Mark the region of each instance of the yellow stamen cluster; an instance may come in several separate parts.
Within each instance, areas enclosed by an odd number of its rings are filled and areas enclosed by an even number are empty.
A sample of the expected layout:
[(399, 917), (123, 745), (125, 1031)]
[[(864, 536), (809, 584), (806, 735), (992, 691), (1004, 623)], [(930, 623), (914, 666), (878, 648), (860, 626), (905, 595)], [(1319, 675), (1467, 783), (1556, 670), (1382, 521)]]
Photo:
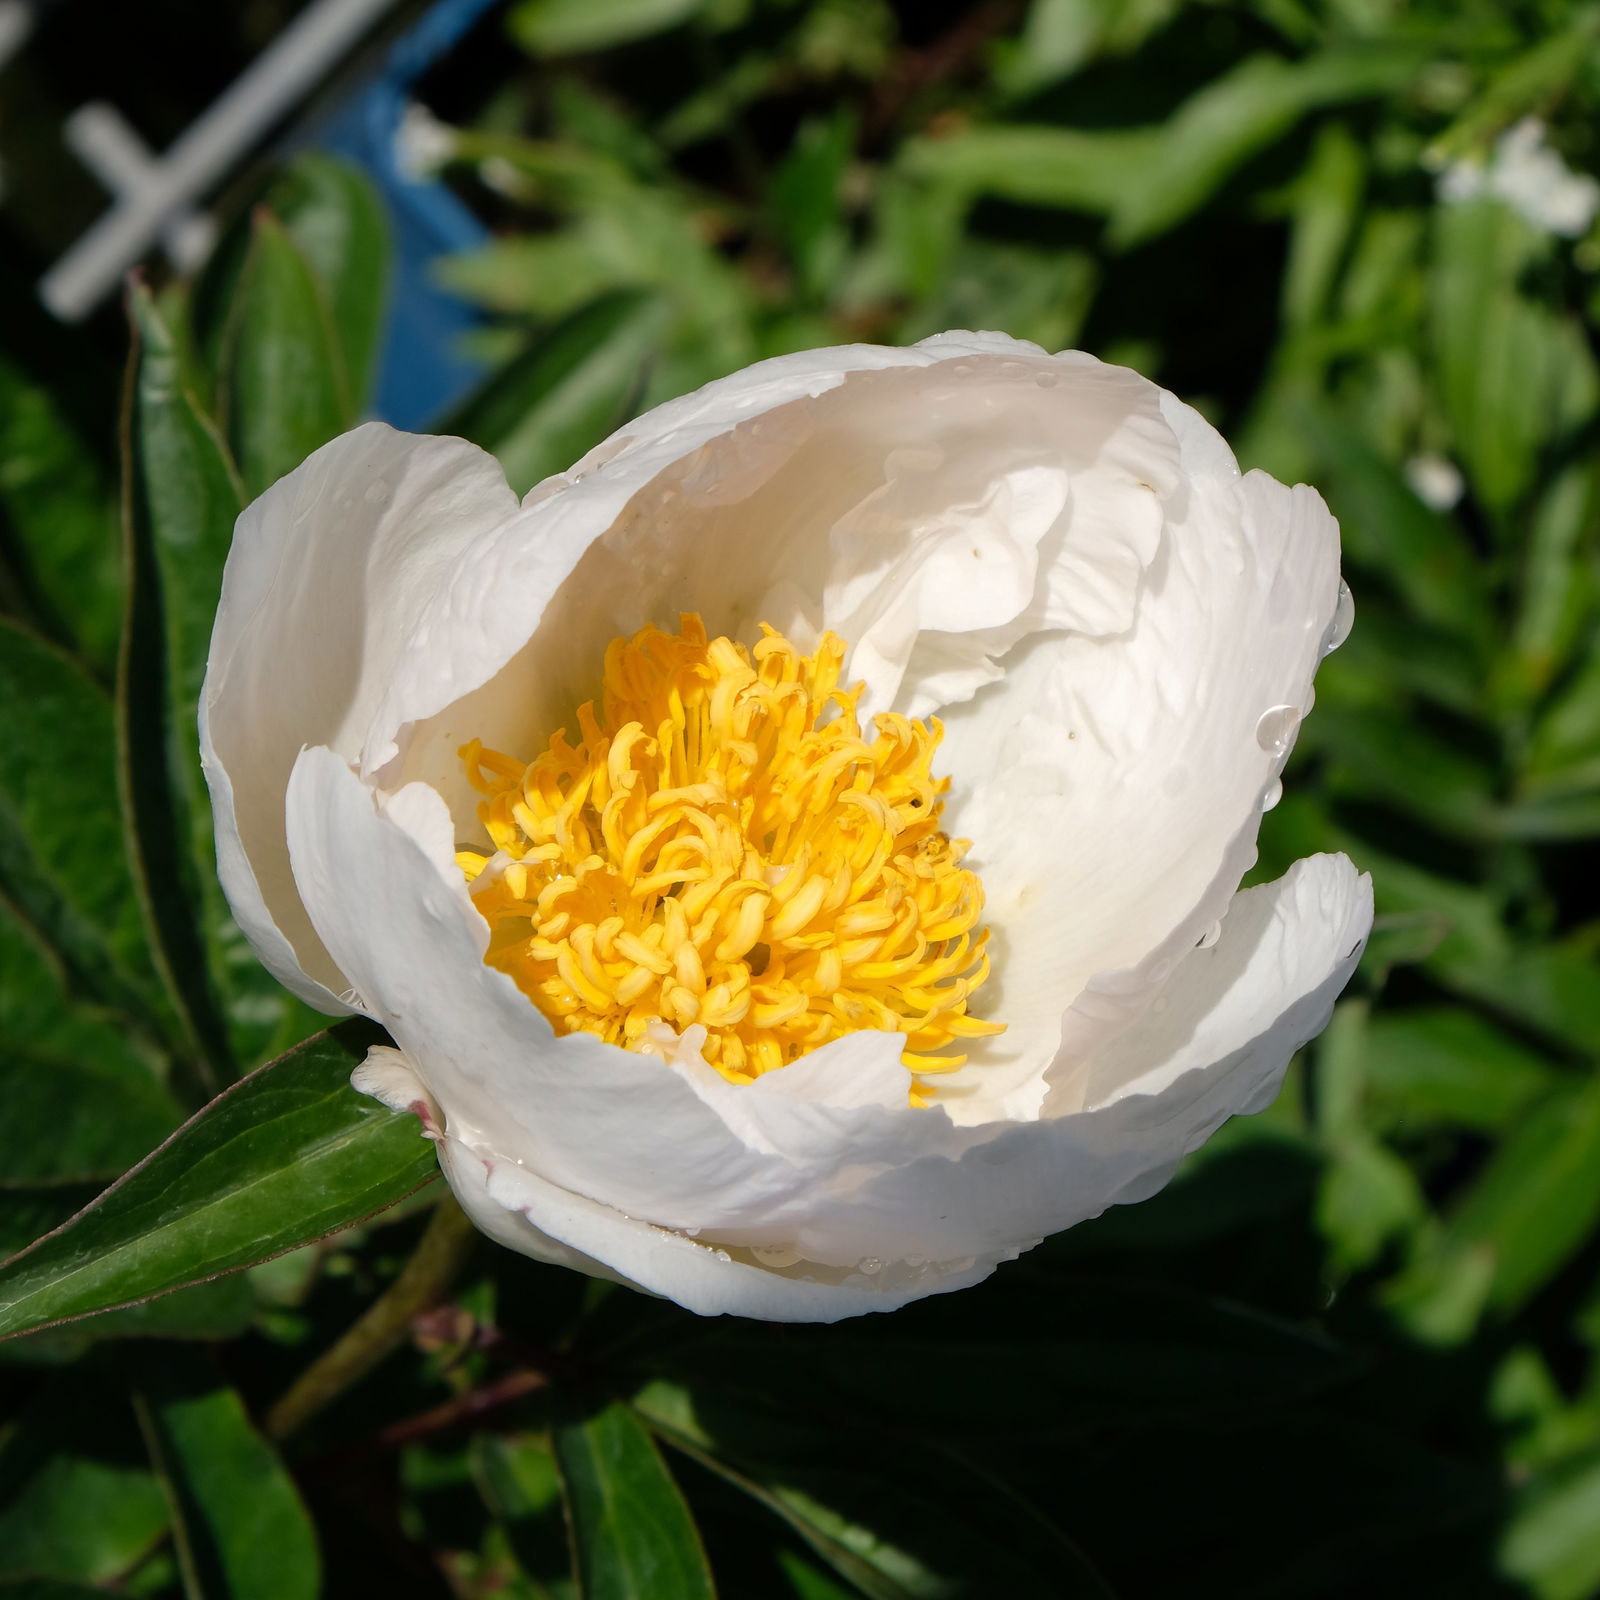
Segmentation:
[(940, 1054), (955, 1041), (1002, 1031), (968, 1014), (969, 999), (988, 974), (981, 882), (960, 863), (968, 843), (949, 839), (938, 827), (947, 783), (930, 772), (942, 728), (895, 714), (878, 715), (865, 735), (856, 712), (863, 686), (839, 687), (845, 645), (828, 633), (808, 657), (770, 628), (753, 649), (707, 634), (699, 617), (688, 615), (676, 636), (650, 627), (607, 648), (601, 703), (579, 707), (577, 744), (561, 729), (530, 764), (471, 743), (461, 749), (494, 854), (463, 850), (458, 859), (492, 932), (487, 961), (509, 975), (561, 1032), (585, 1031), (627, 1048), (649, 1045), (653, 1023), (704, 1028), (703, 1056), (728, 1079), (744, 1083), (840, 1036), (866, 1027), (906, 1033), (905, 1062), (919, 1078), (962, 1066), (965, 1054)]

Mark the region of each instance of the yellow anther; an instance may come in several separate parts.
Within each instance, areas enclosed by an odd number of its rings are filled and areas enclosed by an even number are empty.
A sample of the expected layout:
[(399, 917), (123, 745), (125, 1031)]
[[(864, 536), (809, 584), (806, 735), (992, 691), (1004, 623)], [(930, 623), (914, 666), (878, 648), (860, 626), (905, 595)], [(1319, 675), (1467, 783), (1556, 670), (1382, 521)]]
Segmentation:
[(510, 975), (560, 1032), (587, 1032), (627, 1048), (648, 1047), (652, 1024), (705, 1026), (704, 1057), (731, 1082), (747, 1082), (855, 1029), (902, 1032), (917, 1106), (937, 1093), (924, 1079), (955, 1071), (968, 1058), (951, 1047), (1004, 1029), (966, 1010), (988, 973), (981, 884), (939, 826), (946, 781), (931, 774), (942, 728), (894, 714), (879, 715), (864, 735), (857, 709), (863, 686), (839, 687), (846, 646), (828, 633), (807, 656), (770, 628), (751, 650), (724, 637), (709, 641), (699, 617), (688, 615), (675, 636), (651, 627), (607, 647), (601, 701), (577, 708), (578, 741), (559, 730), (530, 764), (470, 742), (461, 751), (491, 850), (463, 849), (456, 858), (492, 931), (487, 961)]

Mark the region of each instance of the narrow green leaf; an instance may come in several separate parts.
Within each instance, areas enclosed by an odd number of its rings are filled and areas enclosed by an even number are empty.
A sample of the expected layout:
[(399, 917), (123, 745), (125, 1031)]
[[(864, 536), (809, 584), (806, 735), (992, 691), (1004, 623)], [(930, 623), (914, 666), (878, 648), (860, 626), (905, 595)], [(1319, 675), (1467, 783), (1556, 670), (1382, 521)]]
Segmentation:
[(1554, 1084), (1557, 1072), (1549, 1060), (1486, 1020), (1462, 1008), (1428, 1007), (1381, 1013), (1369, 1022), (1364, 1041), (1364, 1067), (1375, 1116), (1385, 1122), (1411, 1125), (1438, 1123), (1495, 1132), (1508, 1128), (1521, 1113)]
[(138, 897), (125, 855), (118, 806), (115, 728), (110, 700), (69, 657), (9, 621), (0, 618), (0, 892), (58, 961), (72, 993), (106, 1004), (142, 1028), (170, 1038), (172, 1022), (146, 951)]
[(1414, 617), (1442, 633), (1486, 647), (1498, 632), (1488, 608), (1483, 571), (1462, 531), (1446, 517), (1424, 505), (1394, 466), (1345, 418), (1325, 406), (1307, 409), (1301, 422), (1320, 460), (1318, 480), (1340, 523), (1345, 552), (1361, 571), (1394, 590)]
[(1537, 1600), (1590, 1600), (1600, 1586), (1600, 1450), (1593, 1450), (1534, 1479), (1520, 1490), (1501, 1539), (1501, 1565), (1506, 1574), (1520, 1581)]
[(1504, 1314), (1514, 1312), (1553, 1276), (1584, 1243), (1600, 1215), (1600, 1083), (1553, 1095), (1512, 1131), (1451, 1221), (1450, 1241), (1459, 1248), (1489, 1251), (1495, 1263), (1489, 1302)]
[(373, 388), (385, 312), (391, 236), (382, 202), (369, 180), (352, 165), (320, 153), (306, 153), (290, 164), (269, 187), (264, 204), (282, 223), (325, 291), (348, 382), (347, 425), (359, 419)]
[[(7, 1185), (110, 1180), (151, 1149), (182, 1120), (182, 1112), (162, 1082), (160, 1056), (142, 1049), (99, 1008), (70, 1002), (44, 951), (4, 906), (0, 904), (0, 1096), (13, 1130), (49, 1129), (49, 1137), (13, 1137), (0, 1143), (0, 1182)], [(9, 1252), (0, 1240), (0, 1259)]]
[[(97, 1343), (128, 1339), (219, 1341), (234, 1338), (246, 1332), (256, 1319), (257, 1301), (248, 1278), (241, 1274), (211, 1280), (136, 1305), (0, 1342), (0, 1362), (50, 1366), (70, 1364), (80, 1359)], [(59, 1211), (42, 1227), (35, 1228), (26, 1243), (63, 1219)], [(3, 1199), (9, 1204), (15, 1191), (4, 1191)]]
[(821, 300), (837, 276), (849, 241), (842, 211), (842, 184), (855, 147), (856, 119), (848, 108), (841, 108), (828, 118), (803, 122), (787, 155), (772, 182), (768, 198), (773, 224), (784, 243), (805, 297)]
[(505, 1437), (479, 1432), (471, 1442), (472, 1473), (487, 1506), (502, 1527), (523, 1575), (543, 1600), (570, 1600), (575, 1594), (571, 1574), (571, 1558), (562, 1502), (560, 1473), (547, 1440), (529, 1437)]
[(602, 49), (650, 36), (684, 22), (705, 6), (707, 0), (606, 0), (598, 5), (592, 0), (519, 0), (506, 21), (511, 37), (529, 53), (539, 57), (572, 54)]
[(227, 431), (247, 495), (253, 498), (339, 432), (352, 415), (348, 381), (336, 336), (328, 296), (298, 245), (270, 212), (261, 207), (255, 214), (253, 239), (229, 318), (221, 387), (226, 399)]
[(368, 1023), (345, 1023), (307, 1042), (229, 1088), (83, 1212), (0, 1268), (0, 1338), (129, 1304), (247, 1266), (343, 1227), (392, 1204), (435, 1175), (433, 1157), (411, 1116), (388, 1111), (349, 1088), (348, 1075), (379, 1035)]
[(939, 1600), (960, 1594), (1003, 1594), (1015, 1600), (1112, 1600), (1110, 1589), (1074, 1544), (1018, 1492), (950, 1449), (944, 1438), (885, 1436), (882, 1423), (864, 1408), (858, 1416), (799, 1416), (771, 1394), (718, 1393), (715, 1382), (693, 1392), (654, 1382), (635, 1399), (641, 1414), (665, 1441), (752, 1498), (787, 1525), (828, 1565), (872, 1600)]
[(74, 429), (48, 390), (0, 353), (0, 565), (11, 568), (25, 613), (42, 632), (77, 651), (96, 669), (107, 673), (114, 662), (122, 608), (122, 572), (116, 534), (115, 489), (105, 462)]
[(1592, 417), (1600, 392), (1600, 376), (1581, 328), (1551, 310), (1547, 297), (1531, 298), (1523, 288), (1529, 275), (1544, 269), (1550, 240), (1498, 201), (1480, 200), (1442, 208), (1436, 213), (1430, 328), (1441, 394), (1459, 455), (1486, 507), (1503, 517), (1510, 516), (1535, 482), (1546, 453)]
[(171, 1509), (187, 1600), (316, 1600), (320, 1590), (320, 1566), (314, 1530), (290, 1478), (272, 1447), (252, 1428), (238, 1394), (214, 1371), (166, 1348), (139, 1360), (136, 1410)]
[(40, 1388), (23, 1410), (0, 1447), (0, 1578), (38, 1577), (97, 1585), (113, 1583), (148, 1553), (168, 1524), (165, 1502), (145, 1458), (126, 1398), (96, 1374), (78, 1371), (56, 1377)]
[(619, 1402), (594, 1415), (556, 1425), (553, 1446), (560, 1467), (569, 1512), (579, 1588), (586, 1600), (710, 1600), (715, 1591), (699, 1536), (687, 1506), (644, 1426), (627, 1406)]
[(1331, 49), (1292, 64), (1270, 54), (1253, 56), (1205, 86), (1181, 106), (1164, 128), (1149, 165), (1114, 201), (1109, 232), (1113, 243), (1126, 247), (1157, 236), (1199, 209), (1244, 162), (1279, 139), (1315, 108), (1391, 93), (1413, 77), (1426, 57), (1414, 48), (1392, 39), (1377, 47), (1348, 50)]
[(1370, 1137), (1345, 1138), (1334, 1150), (1320, 1186), (1316, 1214), (1319, 1231), (1328, 1242), (1330, 1262), (1337, 1272), (1350, 1273), (1375, 1264), (1388, 1244), (1418, 1228), (1428, 1216), (1427, 1203), (1409, 1166), (1398, 1156)]
[[(226, 446), (184, 383), (181, 357), (168, 324), (147, 292), (136, 284), (129, 297), (136, 332), (125, 509), (135, 591), (135, 637), (160, 636), (160, 648), (135, 649), (128, 657), (130, 783), (144, 873), (161, 913), (154, 925), (197, 1031), (223, 1063), (251, 1067), (321, 1026), (313, 1014), (260, 966), (232, 918), (216, 877), (209, 799), (199, 760), (196, 718), (223, 569), (244, 495)], [(168, 879), (181, 890), (181, 896), (167, 892)]]
[(565, 469), (624, 419), (666, 322), (666, 308), (658, 297), (648, 293), (617, 292), (584, 308), (538, 338), (440, 428), (484, 446), (499, 458), (513, 489), (521, 495), (549, 474)]

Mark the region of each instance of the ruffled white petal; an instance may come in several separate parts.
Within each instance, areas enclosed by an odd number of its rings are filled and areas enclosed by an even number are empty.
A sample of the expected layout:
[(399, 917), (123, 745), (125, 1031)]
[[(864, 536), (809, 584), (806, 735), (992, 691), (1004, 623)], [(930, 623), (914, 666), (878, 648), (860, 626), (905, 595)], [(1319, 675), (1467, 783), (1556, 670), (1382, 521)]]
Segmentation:
[[(279, 977), (328, 1010), (347, 999), (385, 1022), (400, 1048), (372, 1052), (357, 1086), (423, 1117), (453, 1188), (487, 1233), (527, 1253), (668, 1296), (699, 1311), (827, 1321), (972, 1283), (1043, 1236), (1152, 1189), (1226, 1116), (1270, 1097), (1292, 1050), (1323, 1023), (1370, 922), (1370, 891), (1342, 858), (1314, 858), (1278, 884), (1231, 898), (1253, 855), (1259, 810), (1288, 752), (1338, 596), (1336, 530), (1317, 496), (1247, 475), (1203, 418), (1134, 374), (989, 334), (951, 333), (904, 351), (857, 345), (778, 358), (651, 412), (516, 505), (492, 461), (460, 441), (412, 439), (373, 425), (325, 448), (244, 514), (228, 572), (201, 717), (225, 885), (246, 932)], [(1007, 1024), (933, 1110), (910, 1108), (899, 1035), (859, 1032), (742, 1088), (707, 1068), (692, 1038), (662, 1029), (650, 1055), (562, 1037), (484, 956), (488, 935), (453, 858), (479, 826), (457, 751), (471, 737), (526, 758), (593, 693), (607, 642), (686, 609), (745, 639), (765, 620), (803, 643), (826, 627), (848, 639), (872, 709), (946, 713), (951, 831), (969, 835), (988, 895), (997, 975), (984, 999)], [(1222, 918), (1220, 942), (1194, 946)]]
[(442, 789), (464, 838), (472, 835), (476, 801), (455, 753), (469, 737), (527, 756), (598, 687), (596, 676), (607, 643), (650, 622), (672, 626), (681, 611), (698, 611), (712, 630), (752, 640), (765, 621), (803, 644), (830, 627), (854, 647), (847, 670), (869, 684), (865, 708), (925, 713), (934, 700), (964, 698), (997, 674), (993, 658), (1035, 627), (1125, 628), (1159, 535), (1162, 500), (1180, 492), (1179, 446), (1151, 383), (1078, 354), (1047, 358), (1030, 346), (942, 340), (898, 352), (859, 345), (767, 361), (638, 419), (564, 478), (531, 494), (528, 509), (438, 600), (430, 633), (444, 638), (474, 616), (489, 638), (528, 641), (479, 687), (436, 711), (399, 690), (371, 730), (378, 756), (398, 737), (404, 755), (378, 775), (390, 788), (415, 778)]
[(273, 974), (315, 1006), (334, 1012), (350, 1009), (339, 997), (349, 985), (310, 926), (292, 877), (284, 833), (284, 794), (290, 770), (302, 746), (323, 743), (353, 757), (392, 678), (405, 661), (449, 659), (454, 646), (430, 633), (423, 619), (446, 574), (468, 565), (473, 547), (518, 507), (494, 458), (460, 440), (410, 436), (373, 422), (329, 443), (255, 501), (239, 518), (224, 577), (200, 713), (202, 756), (212, 791), (221, 879), (237, 920)]
[[(445, 1113), (451, 1175), (478, 1216), (491, 1201), (534, 1228), (497, 1218), (494, 1232), (549, 1260), (555, 1245), (603, 1261), (628, 1280), (699, 1309), (791, 1317), (847, 1315), (966, 1282), (1050, 1232), (1093, 1214), (1123, 1192), (1150, 1183), (1232, 1111), (1254, 1105), (1302, 1038), (1317, 1027), (1347, 973), (1370, 911), (1348, 862), (1320, 857), (1277, 886), (1243, 895), (1224, 933), (1145, 1042), (1123, 1045), (1152, 1073), (1165, 1061), (1169, 1081), (1153, 1096), (1118, 1081), (1105, 1107), (1051, 1120), (960, 1129), (940, 1112), (883, 1104), (882, 1098), (826, 1106), (785, 1090), (782, 1072), (745, 1088), (579, 1036), (559, 1040), (510, 982), (482, 963), (483, 938), (466, 895), (331, 751), (303, 755), (290, 785), (294, 857), (321, 933), (364, 990)], [(778, 1246), (795, 1264), (775, 1272), (750, 1251)], [(329, 864), (336, 859), (345, 900), (320, 890)], [(839, 1053), (870, 1052), (879, 1036), (854, 1035)], [(1222, 1060), (1190, 1067), (1194, 1039)]]
[(1286, 761), (1338, 598), (1338, 528), (1314, 490), (1285, 488), (1262, 473), (1192, 479), (1182, 514), (1168, 523), (1129, 632), (1101, 639), (1069, 634), (1033, 638), (1007, 657), (1005, 679), (945, 714), (944, 762), (953, 784), (947, 814), (951, 831), (974, 841), (970, 862), (983, 879), (996, 960), (984, 1008), (1007, 1022), (1008, 1032), (981, 1047), (952, 1089), (972, 1095), (962, 1120), (1029, 1114), (1043, 1099), (1045, 1062), (1058, 1100), (1100, 1043), (1139, 1016), (1181, 956), (1216, 924), (1253, 857), (1262, 803)]

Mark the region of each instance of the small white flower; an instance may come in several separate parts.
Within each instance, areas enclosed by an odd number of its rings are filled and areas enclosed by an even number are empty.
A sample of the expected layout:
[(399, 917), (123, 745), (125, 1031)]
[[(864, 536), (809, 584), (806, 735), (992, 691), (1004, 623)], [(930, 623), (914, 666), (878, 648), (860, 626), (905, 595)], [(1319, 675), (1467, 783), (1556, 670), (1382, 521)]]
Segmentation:
[[(700, 1312), (828, 1321), (974, 1283), (1048, 1234), (1151, 1192), (1228, 1116), (1267, 1104), (1294, 1049), (1323, 1026), (1371, 924), (1370, 886), (1342, 856), (1313, 856), (1276, 883), (1238, 893), (1321, 658), (1349, 626), (1334, 523), (1317, 494), (1247, 473), (1200, 416), (1135, 373), (990, 334), (948, 333), (909, 349), (846, 346), (768, 360), (640, 418), (518, 504), (493, 459), (465, 443), (365, 426), (322, 449), (243, 513), (227, 569), (200, 721), (224, 883), (242, 927), (281, 980), (330, 1013), (349, 995), (395, 1039), (355, 1080), (391, 1105), (420, 1110), (454, 1191), (485, 1232), (522, 1252), (643, 1287)], [(826, 699), (832, 633), (861, 696)], [(749, 655), (764, 623), (785, 636)]]
[(1415, 494), (1426, 505), (1441, 512), (1451, 509), (1460, 501), (1465, 487), (1462, 473), (1449, 459), (1436, 454), (1423, 453), (1410, 458), (1404, 465), (1404, 476)]
[(1545, 143), (1546, 127), (1541, 120), (1528, 116), (1500, 136), (1488, 161), (1464, 159), (1453, 162), (1439, 175), (1438, 186), (1441, 199), (1448, 203), (1462, 203), (1486, 194), (1502, 199), (1534, 227), (1561, 237), (1578, 238), (1588, 230), (1600, 206), (1600, 182), (1588, 174), (1573, 173), (1558, 154)]

